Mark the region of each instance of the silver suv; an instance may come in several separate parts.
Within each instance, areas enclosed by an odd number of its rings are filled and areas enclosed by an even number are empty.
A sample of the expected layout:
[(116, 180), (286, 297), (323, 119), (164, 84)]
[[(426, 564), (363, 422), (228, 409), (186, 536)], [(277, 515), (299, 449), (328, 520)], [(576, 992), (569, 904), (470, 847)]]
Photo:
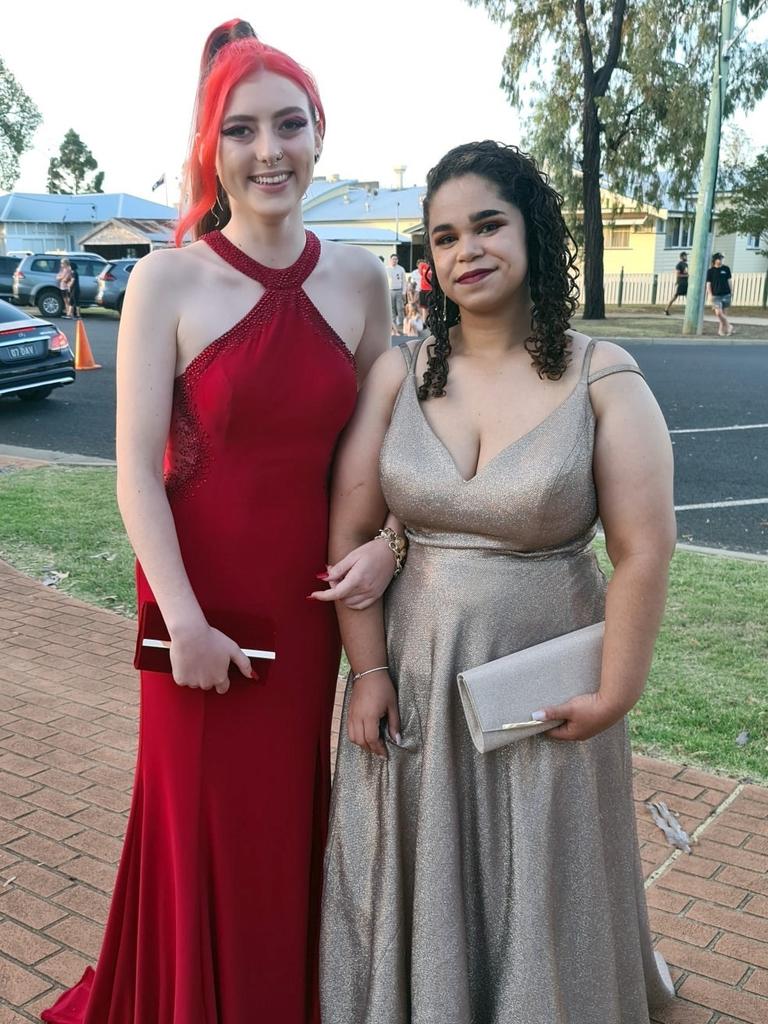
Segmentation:
[[(36, 305), (43, 317), (57, 317), (62, 315), (64, 308), (64, 299), (57, 280), (61, 265), (62, 254), (35, 254), (26, 256), (22, 259), (13, 275), (13, 301), (20, 305)], [(71, 263), (77, 266), (80, 288), (80, 306), (95, 306), (98, 287), (98, 275), (105, 269), (106, 261), (98, 255), (88, 253), (66, 254)]]

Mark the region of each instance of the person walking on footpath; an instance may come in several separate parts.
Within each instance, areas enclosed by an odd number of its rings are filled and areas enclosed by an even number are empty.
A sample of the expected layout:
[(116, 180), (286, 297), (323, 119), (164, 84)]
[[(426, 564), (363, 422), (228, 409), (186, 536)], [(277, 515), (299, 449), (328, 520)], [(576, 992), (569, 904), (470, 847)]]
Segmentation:
[[(562, 201), (530, 159), (513, 147), (486, 140), (454, 148), (429, 172), (423, 212), (434, 275), (428, 339), (399, 345), (376, 361), (339, 449), (332, 491), (331, 552), (334, 559), (356, 546), (389, 508), (406, 527), (409, 559), (380, 602), (361, 612), (337, 606), (351, 672), (344, 703), (325, 868), (321, 953), (322, 1024), (642, 1024), (675, 995), (667, 965), (652, 946), (635, 822), (627, 713), (643, 691), (664, 606), (669, 561), (675, 549), (672, 449), (664, 419), (633, 358), (614, 343), (592, 340), (569, 327), (576, 308), (575, 252), (561, 212)], [(539, 643), (605, 629), (588, 675), (597, 688), (558, 704), (541, 698), (559, 661), (533, 658)], [(485, 753), (474, 746), (456, 676), (486, 666), (492, 718), (484, 722)], [(521, 680), (514, 670), (494, 676), (491, 663), (519, 652), (540, 668), (524, 680), (531, 710), (502, 718)], [(591, 547), (599, 514), (613, 571), (608, 585)], [(568, 677), (583, 674), (585, 657), (561, 655)]]
[(388, 281), (393, 335), (401, 335), (403, 331), (404, 317), (404, 308), (407, 286), (407, 274), (399, 262), (397, 254), (392, 254), (389, 258), (389, 265), (385, 268)]
[(687, 296), (688, 280), (688, 267), (687, 252), (681, 252), (679, 261), (676, 265), (675, 269), (676, 273), (675, 290), (665, 310), (665, 314), (669, 317), (671, 308), (678, 297), (684, 298)]
[(731, 306), (731, 269), (723, 263), (723, 255), (720, 251), (712, 254), (711, 267), (707, 270), (706, 279), (706, 285), (713, 307), (713, 312), (718, 321), (718, 336), (731, 336), (734, 332), (734, 326), (728, 321), (725, 311)]
[[(355, 406), (357, 382), (389, 344), (387, 289), (376, 257), (357, 248), (322, 243), (302, 223), (301, 205), (323, 145), (326, 116), (313, 78), (289, 56), (258, 41), (248, 23), (235, 19), (213, 31), (204, 49), (187, 171), (186, 200), (173, 249), (156, 251), (140, 261), (131, 276), (122, 316), (118, 352), (118, 500), (137, 559), (138, 600), (144, 637), (161, 640), (162, 619), (170, 637), (170, 666), (143, 668), (138, 762), (130, 818), (99, 962), (41, 1018), (55, 1024), (318, 1024), (317, 955), (323, 853), (330, 786), (330, 730), (340, 650), (334, 607), (305, 599), (326, 571), (329, 473), (339, 436)], [(380, 595), (398, 565), (387, 545), (376, 539), (356, 551), (334, 596)], [(275, 660), (249, 659), (241, 648), (275, 652)], [(188, 231), (196, 241), (181, 247)]]

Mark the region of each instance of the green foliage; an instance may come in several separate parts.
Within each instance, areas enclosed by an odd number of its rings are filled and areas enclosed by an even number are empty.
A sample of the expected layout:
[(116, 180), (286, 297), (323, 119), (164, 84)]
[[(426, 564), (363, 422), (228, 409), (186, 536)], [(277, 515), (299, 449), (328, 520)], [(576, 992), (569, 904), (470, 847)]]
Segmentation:
[[(676, 199), (695, 190), (698, 169), (703, 153), (707, 106), (718, 35), (720, 0), (638, 0), (626, 4), (621, 31), (621, 51), (604, 94), (597, 97), (601, 144), (602, 186), (647, 202), (658, 202), (665, 193)], [(504, 59), (501, 84), (513, 105), (528, 114), (526, 145), (546, 167), (565, 196), (578, 196), (581, 186), (573, 180), (582, 159), (582, 111), (585, 93), (585, 68), (574, 0), (468, 0), (471, 6), (484, 6), (493, 20), (508, 27), (510, 43)], [(725, 116), (737, 109), (749, 110), (768, 90), (768, 46), (750, 41), (744, 36), (733, 46)], [(612, 22), (622, 5), (619, 0), (593, 0), (584, 4), (596, 77), (608, 59)], [(742, 14), (754, 10), (760, 0), (742, 0)]]
[(131, 615), (135, 612), (134, 558), (120, 519), (115, 496), (116, 474), (112, 468), (44, 468), (0, 474), (0, 522), (4, 523), (0, 541), (0, 556), (23, 571), (39, 579), (52, 570), (64, 574), (58, 588), (83, 600)]
[(52, 157), (49, 163), (47, 188), (49, 193), (62, 194), (99, 193), (103, 191), (102, 187), (104, 176), (104, 171), (98, 171), (89, 182), (86, 178), (87, 174), (97, 168), (97, 162), (92, 153), (74, 130), (70, 129), (66, 134), (60, 148), (58, 157)]
[(754, 148), (750, 137), (746, 131), (736, 124), (732, 123), (725, 126), (722, 132), (719, 153), (719, 165), (717, 183), (718, 191), (730, 191), (739, 187), (743, 180), (744, 172), (755, 156)]
[[(672, 560), (667, 610), (646, 692), (629, 717), (635, 749), (768, 783), (768, 692), (765, 681), (765, 666), (768, 661), (768, 565), (679, 551)], [(115, 471), (110, 468), (45, 468), (0, 473), (0, 557), (39, 579), (52, 569), (64, 574), (57, 586), (73, 596), (130, 615), (135, 614), (134, 559), (121, 522), (115, 498)], [(602, 541), (594, 544), (606, 575), (612, 572)], [(743, 730), (750, 735), (743, 747), (734, 741)]]
[[(757, 156), (752, 164), (742, 170), (740, 183), (728, 199), (727, 204), (718, 215), (718, 228), (720, 233), (738, 232), (742, 234), (763, 236), (768, 235), (768, 148)], [(768, 254), (764, 248), (761, 253)]]
[(8, 190), (13, 188), (19, 176), (19, 157), (31, 146), (33, 134), (42, 121), (43, 116), (0, 57), (0, 188)]

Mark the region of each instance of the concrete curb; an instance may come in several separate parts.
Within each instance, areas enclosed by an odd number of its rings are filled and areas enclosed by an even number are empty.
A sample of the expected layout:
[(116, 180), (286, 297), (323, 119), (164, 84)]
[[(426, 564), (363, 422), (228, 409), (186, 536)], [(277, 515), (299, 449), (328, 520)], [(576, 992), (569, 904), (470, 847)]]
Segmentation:
[(40, 462), (58, 465), (70, 465), (85, 466), (89, 465), (102, 466), (116, 466), (116, 461), (98, 457), (50, 450), (43, 450), (7, 445), (0, 445), (0, 457), (25, 461)]

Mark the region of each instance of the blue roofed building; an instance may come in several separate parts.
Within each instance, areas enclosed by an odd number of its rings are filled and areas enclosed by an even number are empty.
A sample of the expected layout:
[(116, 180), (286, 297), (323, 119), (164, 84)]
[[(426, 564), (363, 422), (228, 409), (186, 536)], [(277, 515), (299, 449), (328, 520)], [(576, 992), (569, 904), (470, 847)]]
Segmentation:
[[(97, 253), (107, 259), (142, 256), (153, 249), (170, 245), (178, 213), (175, 208), (124, 193), (72, 195), (56, 195), (14, 192), (0, 196), (0, 255), (12, 253), (86, 251)], [(332, 176), (315, 178), (310, 185), (303, 202), (305, 224), (323, 240), (361, 246), (385, 259), (391, 252), (397, 252), (404, 266), (410, 269), (423, 252), (422, 204), (426, 187), (416, 186), (399, 189), (382, 189), (377, 181), (363, 181)]]
[(410, 269), (423, 252), (422, 204), (426, 189), (423, 185), (399, 189), (381, 189), (376, 181), (363, 182), (351, 179), (320, 179), (312, 183), (303, 204), (303, 214), (306, 225), (322, 239), (362, 246), (384, 258), (396, 251), (403, 265)]
[(86, 194), (80, 195), (36, 194), (14, 192), (0, 196), (0, 254), (59, 251), (63, 252), (85, 250), (99, 253), (109, 259), (142, 255), (154, 248), (169, 244), (177, 215), (175, 208), (124, 193)]

